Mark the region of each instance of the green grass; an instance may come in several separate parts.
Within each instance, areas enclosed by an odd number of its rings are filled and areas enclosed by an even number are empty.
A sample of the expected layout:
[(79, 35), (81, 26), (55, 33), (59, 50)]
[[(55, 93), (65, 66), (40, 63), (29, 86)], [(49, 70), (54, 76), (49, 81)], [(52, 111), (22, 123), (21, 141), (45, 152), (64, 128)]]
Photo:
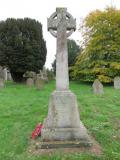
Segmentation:
[(0, 160), (120, 160), (120, 90), (116, 90), (110, 86), (105, 86), (105, 95), (97, 96), (92, 93), (91, 85), (75, 82), (71, 82), (70, 87), (73, 92), (77, 95), (81, 119), (85, 125), (88, 129), (91, 135), (95, 137), (95, 139), (99, 142), (103, 149), (103, 155), (99, 157), (89, 154), (65, 154), (57, 153), (53, 155), (49, 156), (45, 155), (43, 156), (39, 156), (31, 155), (27, 153), (27, 149), (29, 145), (30, 136), (35, 126), (39, 122), (43, 122), (43, 121), (47, 114), (49, 97), (50, 93), (54, 90), (55, 83), (52, 82), (45, 85), (44, 91), (38, 91), (34, 88), (28, 88), (24, 85), (16, 85), (11, 83), (7, 83), (5, 88), (0, 90)]

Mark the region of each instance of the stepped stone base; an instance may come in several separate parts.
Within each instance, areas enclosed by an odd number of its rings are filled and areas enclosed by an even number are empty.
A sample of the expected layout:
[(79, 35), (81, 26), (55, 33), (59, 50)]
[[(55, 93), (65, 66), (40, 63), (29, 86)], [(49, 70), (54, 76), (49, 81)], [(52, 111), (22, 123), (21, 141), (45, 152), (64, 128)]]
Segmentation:
[(83, 142), (79, 144), (81, 145), (82, 144), (87, 145), (92, 144), (91, 140), (88, 134), (86, 129), (80, 120), (77, 103), (76, 96), (70, 91), (55, 91), (50, 95), (49, 108), (48, 115), (44, 122), (44, 127), (41, 132), (41, 136), (43, 141), (45, 142), (45, 141), (49, 142), (50, 141), (78, 141)]
[(92, 146), (92, 144), (85, 141), (54, 141), (50, 142), (41, 142), (39, 145), (39, 142), (36, 146), (36, 149), (53, 149), (56, 148), (54, 149), (65, 148), (82, 148), (80, 147), (88, 148)]
[(90, 143), (91, 143), (91, 141), (87, 133), (86, 129), (83, 125), (82, 123), (80, 127), (81, 128), (46, 128), (42, 129), (42, 140), (45, 141), (62, 141), (71, 140), (69, 141), (74, 140), (79, 140), (84, 141)]

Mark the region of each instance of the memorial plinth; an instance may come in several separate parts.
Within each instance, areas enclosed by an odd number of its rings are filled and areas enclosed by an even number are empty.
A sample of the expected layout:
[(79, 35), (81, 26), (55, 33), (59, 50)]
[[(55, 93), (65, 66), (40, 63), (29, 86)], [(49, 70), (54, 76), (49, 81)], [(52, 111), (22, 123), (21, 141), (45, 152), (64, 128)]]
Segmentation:
[(57, 8), (55, 13), (52, 14), (48, 20), (48, 29), (53, 36), (57, 38), (57, 43), (56, 64), (56, 90), (50, 95), (49, 106), (48, 115), (44, 122), (44, 128), (42, 129), (41, 136), (43, 141), (81, 141), (83, 145), (84, 144), (91, 144), (91, 141), (88, 134), (86, 129), (80, 120), (78, 108), (77, 101), (75, 94), (70, 91), (69, 89), (69, 85), (68, 64), (68, 60), (67, 41), (67, 37), (69, 37), (76, 28), (76, 21), (77, 20), (73, 19), (72, 15), (68, 13), (66, 8)]

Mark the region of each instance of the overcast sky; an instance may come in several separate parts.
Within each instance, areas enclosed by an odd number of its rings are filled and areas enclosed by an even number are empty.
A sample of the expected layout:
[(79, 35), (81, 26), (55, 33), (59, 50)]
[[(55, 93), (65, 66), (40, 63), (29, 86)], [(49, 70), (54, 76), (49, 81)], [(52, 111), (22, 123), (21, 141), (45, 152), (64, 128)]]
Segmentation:
[(43, 34), (47, 44), (47, 57), (46, 66), (47, 68), (51, 68), (51, 64), (53, 61), (55, 57), (56, 51), (56, 40), (47, 30), (47, 19), (56, 9), (56, 7), (66, 7), (68, 12), (72, 14), (75, 19), (76, 17), (77, 23), (77, 28), (76, 32), (74, 32), (70, 38), (80, 41), (81, 39), (81, 35), (78, 31), (77, 32), (80, 21), (80, 19), (84, 18), (89, 12), (94, 10), (97, 9), (103, 9), (107, 6), (113, 4), (111, 5), (115, 6), (120, 9), (120, 0), (0, 0), (0, 20), (4, 20), (9, 17), (10, 18), (22, 18), (26, 17), (33, 18), (39, 21), (43, 24)]

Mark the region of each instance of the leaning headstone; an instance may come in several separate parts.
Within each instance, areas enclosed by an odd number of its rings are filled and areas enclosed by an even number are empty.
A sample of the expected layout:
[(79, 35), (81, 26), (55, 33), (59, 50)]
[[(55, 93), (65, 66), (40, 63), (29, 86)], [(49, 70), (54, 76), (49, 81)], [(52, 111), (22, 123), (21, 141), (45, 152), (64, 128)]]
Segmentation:
[(26, 82), (26, 84), (29, 88), (30, 87), (34, 86), (34, 80), (32, 78), (28, 78)]
[[(69, 85), (68, 64), (68, 56), (67, 41), (67, 37), (68, 37), (75, 31), (76, 27), (76, 22), (72, 15), (68, 13), (66, 8), (57, 8), (55, 13), (52, 14), (48, 20), (48, 29), (53, 36), (57, 38), (57, 43), (56, 64), (56, 90), (52, 93), (50, 97), (49, 104), (48, 115), (43, 124), (44, 127), (42, 128), (41, 132), (41, 136), (43, 141), (58, 141), (56, 142), (64, 141), (64, 146), (69, 141), (80, 142), (81, 146), (87, 146), (91, 145), (91, 141), (86, 129), (82, 123), (79, 116), (77, 101), (75, 94), (70, 91), (69, 89)], [(47, 149), (48, 145), (46, 145)]]
[(0, 80), (0, 88), (4, 88), (4, 81), (1, 77)]
[(41, 79), (38, 75), (35, 81), (35, 86), (37, 90), (42, 90), (44, 86), (44, 81), (45, 80)]
[(114, 80), (114, 88), (116, 89), (120, 89), (120, 77), (115, 77)]
[(93, 90), (94, 94), (103, 94), (104, 93), (103, 88), (103, 86), (101, 82), (97, 79), (96, 79), (93, 84)]

